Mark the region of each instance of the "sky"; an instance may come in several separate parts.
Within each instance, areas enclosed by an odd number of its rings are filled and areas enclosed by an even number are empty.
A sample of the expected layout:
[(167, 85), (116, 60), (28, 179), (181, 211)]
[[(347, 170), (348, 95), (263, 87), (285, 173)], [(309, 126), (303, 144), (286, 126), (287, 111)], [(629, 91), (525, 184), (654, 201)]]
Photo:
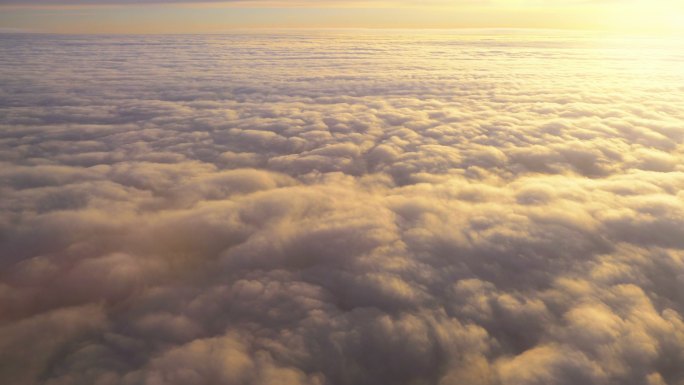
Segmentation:
[(0, 30), (8, 32), (106, 33), (219, 33), (235, 29), (254, 28), (532, 28), (589, 30), (626, 34), (680, 34), (684, 28), (684, 6), (681, 1), (671, 0), (455, 0), (414, 1), (394, 0), (363, 1), (359, 0), (315, 1), (311, 0), (289, 1), (250, 0), (205, 2), (156, 0), (130, 1), (102, 0), (0, 0)]
[(684, 51), (681, 40), (606, 36), (564, 31), (524, 31), (288, 30), (209, 35), (100, 35), (0, 34), (0, 379), (6, 385), (684, 385)]

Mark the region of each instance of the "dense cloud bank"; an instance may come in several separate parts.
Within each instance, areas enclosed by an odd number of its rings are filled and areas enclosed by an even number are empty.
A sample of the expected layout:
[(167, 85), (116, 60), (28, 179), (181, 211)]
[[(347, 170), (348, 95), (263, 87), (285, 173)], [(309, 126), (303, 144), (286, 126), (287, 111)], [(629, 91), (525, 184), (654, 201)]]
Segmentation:
[(279, 384), (354, 385), (405, 384), (473, 385), (684, 384), (684, 76), (681, 51), (654, 41), (503, 35), (328, 33), (186, 37), (114, 37), (0, 36), (0, 379), (6, 384), (95, 385)]

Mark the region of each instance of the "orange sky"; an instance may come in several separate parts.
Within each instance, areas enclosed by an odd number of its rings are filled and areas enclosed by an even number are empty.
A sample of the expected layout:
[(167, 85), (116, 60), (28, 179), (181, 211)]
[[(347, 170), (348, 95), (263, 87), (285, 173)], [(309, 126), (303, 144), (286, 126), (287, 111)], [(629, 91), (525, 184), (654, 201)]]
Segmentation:
[(550, 28), (611, 31), (623, 33), (654, 33), (677, 34), (684, 30), (684, 2), (676, 0), (491, 0), (439, 0), (416, 2), (401, 0), (362, 1), (358, 0), (323, 1), (303, 0), (298, 1), (252, 0), (225, 2), (204, 2), (155, 0), (135, 2), (128, 0), (0, 0), (0, 31), (24, 31), (78, 33), (203, 33), (220, 32), (236, 28), (275, 27), (319, 28), (323, 27), (400, 28)]

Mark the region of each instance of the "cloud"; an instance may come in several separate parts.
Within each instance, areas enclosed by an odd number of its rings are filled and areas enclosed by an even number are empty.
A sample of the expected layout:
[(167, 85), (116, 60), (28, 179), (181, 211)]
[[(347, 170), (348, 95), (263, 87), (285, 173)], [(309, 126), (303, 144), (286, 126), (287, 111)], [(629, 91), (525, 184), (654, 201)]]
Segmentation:
[(645, 57), (609, 39), (605, 50), (582, 38), (505, 35), (456, 37), (447, 33), (406, 35), (375, 32), (317, 35), (292, 32), (284, 34), (137, 37), (27, 36), (1, 40), (0, 49), (15, 65), (0, 64), (5, 83), (0, 96), (0, 240), (0, 377), (14, 384), (85, 385), (224, 384), (428, 384), (521, 385), (544, 384), (684, 384), (684, 193), (684, 157), (679, 58), (663, 46), (646, 46), (653, 54)]

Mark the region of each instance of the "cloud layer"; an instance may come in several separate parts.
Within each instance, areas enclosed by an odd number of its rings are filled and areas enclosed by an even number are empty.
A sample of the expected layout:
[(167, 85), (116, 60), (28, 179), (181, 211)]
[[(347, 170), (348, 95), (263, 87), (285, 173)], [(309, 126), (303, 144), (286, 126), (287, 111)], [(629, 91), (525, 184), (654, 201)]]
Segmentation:
[(87, 385), (262, 384), (465, 384), (482, 385), (585, 384), (684, 384), (684, 116), (682, 56), (659, 42), (598, 40), (580, 36), (555, 36), (347, 33), (139, 37), (0, 36), (0, 378), (11, 384)]

